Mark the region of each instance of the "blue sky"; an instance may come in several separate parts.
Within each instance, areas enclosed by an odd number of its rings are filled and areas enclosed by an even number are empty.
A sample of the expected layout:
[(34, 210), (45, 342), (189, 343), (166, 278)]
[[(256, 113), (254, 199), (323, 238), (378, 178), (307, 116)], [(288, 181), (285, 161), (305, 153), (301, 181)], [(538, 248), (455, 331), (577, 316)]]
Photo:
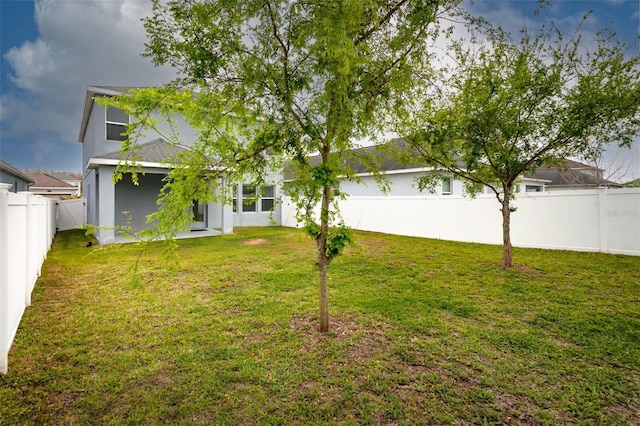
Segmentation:
[[(144, 50), (145, 34), (139, 19), (149, 14), (151, 6), (149, 0), (0, 0), (0, 158), (22, 168), (81, 171), (81, 145), (77, 142), (86, 86), (92, 85), (112, 85), (125, 86), (161, 84), (174, 78), (172, 69), (156, 68), (139, 54)], [(640, 0), (554, 0), (539, 16), (534, 16), (535, 0), (475, 0), (471, 10), (508, 30), (515, 31), (524, 26), (534, 30), (543, 22), (555, 21), (561, 29), (573, 29), (588, 10), (594, 11), (584, 29), (587, 33), (607, 28), (616, 32), (622, 41), (636, 44), (635, 53), (639, 54), (637, 41), (640, 28)], [(608, 161), (623, 163), (628, 172), (625, 180), (640, 177), (640, 143), (633, 150), (620, 152), (612, 148)]]

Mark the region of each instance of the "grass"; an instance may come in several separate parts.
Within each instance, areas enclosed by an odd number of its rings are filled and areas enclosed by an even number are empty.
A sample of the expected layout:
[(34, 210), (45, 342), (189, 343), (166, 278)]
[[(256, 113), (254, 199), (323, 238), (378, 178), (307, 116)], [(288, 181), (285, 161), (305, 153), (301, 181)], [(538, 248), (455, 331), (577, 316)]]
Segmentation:
[[(86, 248), (83, 234), (65, 231), (57, 236), (20, 327), (9, 360), (9, 374), (0, 377), (0, 424), (616, 424), (637, 424), (640, 420), (640, 258), (588, 253), (515, 249), (516, 269), (505, 271), (500, 268), (501, 247), (356, 232), (356, 243), (330, 265), (331, 333), (317, 333), (317, 288), (313, 242), (298, 230), (279, 228), (239, 228), (234, 235), (178, 241), (179, 262), (168, 261), (161, 242), (145, 248), (131, 245)], [(130, 272), (138, 261), (137, 274)]]

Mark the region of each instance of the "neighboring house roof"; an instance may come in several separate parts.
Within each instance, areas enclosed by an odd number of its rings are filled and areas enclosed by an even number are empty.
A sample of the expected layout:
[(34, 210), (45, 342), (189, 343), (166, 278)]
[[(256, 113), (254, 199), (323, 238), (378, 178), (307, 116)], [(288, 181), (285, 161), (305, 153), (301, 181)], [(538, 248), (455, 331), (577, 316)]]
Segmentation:
[[(357, 148), (345, 154), (345, 160), (355, 173), (368, 173), (369, 169), (366, 164), (375, 161), (377, 165), (376, 169), (382, 172), (389, 172), (419, 169), (431, 169), (418, 161), (405, 164), (399, 161), (392, 153), (398, 150), (406, 150), (408, 145), (402, 138), (396, 138), (384, 144)], [(284, 181), (293, 180), (293, 170), (288, 162), (284, 168), (283, 175)], [(319, 163), (321, 158), (318, 154), (309, 158), (309, 163), (315, 165)], [(385, 149), (381, 149), (384, 145)]]
[(36, 191), (40, 189), (67, 189), (75, 191), (77, 188), (74, 186), (52, 176), (50, 174), (38, 171), (28, 172), (29, 176), (33, 179), (35, 183), (30, 187), (30, 190)]
[(142, 144), (137, 147), (133, 156), (128, 154), (124, 154), (119, 151), (90, 158), (88, 162), (88, 168), (93, 168), (99, 165), (118, 165), (120, 162), (135, 159), (135, 163), (141, 166), (152, 167), (165, 167), (171, 162), (176, 160), (178, 154), (186, 150), (187, 148), (166, 142), (166, 141), (161, 138)]
[[(548, 186), (621, 186), (616, 183), (602, 178), (603, 170), (577, 161), (567, 159), (558, 167), (542, 167), (537, 169), (534, 174), (524, 176), (528, 180), (543, 182)], [(397, 160), (391, 152), (408, 149), (408, 144), (401, 138), (396, 138), (384, 144), (358, 148), (351, 151), (345, 160), (356, 173), (364, 173), (368, 171), (363, 159), (376, 159), (379, 165), (378, 170), (390, 174), (396, 172), (421, 169), (426, 170), (431, 168), (416, 160), (404, 163)], [(293, 171), (290, 165), (286, 163), (283, 176), (285, 181), (293, 180)], [(320, 155), (310, 157), (309, 162), (314, 165), (320, 163)]]
[(621, 185), (603, 178), (603, 170), (599, 168), (581, 163), (577, 161), (566, 159), (557, 167), (542, 167), (537, 169), (531, 177), (539, 179), (550, 180), (549, 186), (585, 187), (586, 186), (612, 186), (617, 187)]
[(123, 86), (88, 86), (85, 95), (85, 99), (82, 118), (78, 140), (79, 143), (83, 143), (92, 107), (96, 96), (116, 96), (126, 92), (132, 89), (141, 88), (132, 86), (131, 87)]
[(35, 180), (27, 174), (16, 168), (9, 163), (0, 160), (0, 171), (13, 176), (20, 178), (20, 179), (30, 183), (35, 183)]
[(82, 179), (82, 175), (78, 173), (68, 172), (48, 172), (47, 174), (57, 179), (64, 181), (81, 181)]

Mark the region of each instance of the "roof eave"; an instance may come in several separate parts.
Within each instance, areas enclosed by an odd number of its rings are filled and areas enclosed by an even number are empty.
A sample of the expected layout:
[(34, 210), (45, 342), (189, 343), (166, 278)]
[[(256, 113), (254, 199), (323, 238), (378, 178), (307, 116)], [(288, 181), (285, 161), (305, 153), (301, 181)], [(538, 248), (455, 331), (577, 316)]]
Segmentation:
[(78, 143), (83, 143), (88, 123), (89, 118), (94, 101), (94, 98), (97, 94), (109, 96), (116, 96), (122, 94), (122, 92), (113, 89), (95, 86), (88, 86), (86, 90), (84, 105), (83, 109), (83, 113), (80, 130), (78, 138)]
[(144, 161), (133, 161), (117, 159), (97, 158), (93, 157), (88, 160), (86, 169), (95, 169), (101, 166), (115, 166), (124, 165), (147, 168), (160, 168), (168, 169), (176, 167), (169, 164), (156, 162)]

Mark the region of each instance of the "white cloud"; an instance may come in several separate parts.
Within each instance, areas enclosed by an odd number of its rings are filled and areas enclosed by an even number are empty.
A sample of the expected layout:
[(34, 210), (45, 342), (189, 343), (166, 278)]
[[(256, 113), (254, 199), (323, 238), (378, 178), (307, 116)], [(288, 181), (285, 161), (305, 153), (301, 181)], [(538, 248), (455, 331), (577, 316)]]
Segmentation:
[(24, 96), (3, 92), (0, 102), (2, 108), (1, 117), (4, 133), (15, 134), (27, 132), (32, 134), (54, 132), (70, 142), (75, 142), (81, 118), (85, 87), (89, 85), (116, 85), (121, 86), (154, 85), (171, 80), (174, 76), (173, 71), (167, 68), (157, 68), (147, 59), (140, 56), (144, 49), (146, 35), (140, 18), (151, 13), (151, 3), (145, 0), (85, 0), (81, 1), (63, 0), (37, 0), (35, 11), (35, 17), (39, 32), (39, 38), (33, 42), (26, 42), (9, 50), (4, 56), (13, 69), (11, 80), (18, 87), (23, 89)]

